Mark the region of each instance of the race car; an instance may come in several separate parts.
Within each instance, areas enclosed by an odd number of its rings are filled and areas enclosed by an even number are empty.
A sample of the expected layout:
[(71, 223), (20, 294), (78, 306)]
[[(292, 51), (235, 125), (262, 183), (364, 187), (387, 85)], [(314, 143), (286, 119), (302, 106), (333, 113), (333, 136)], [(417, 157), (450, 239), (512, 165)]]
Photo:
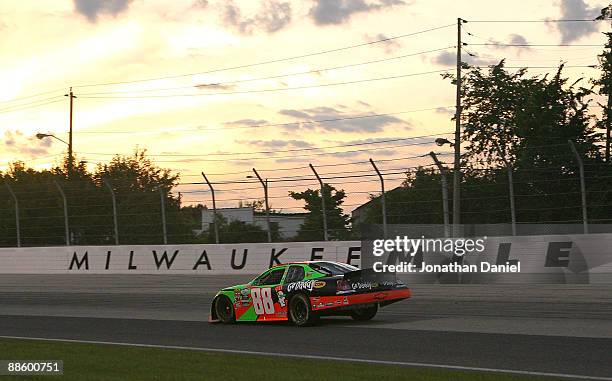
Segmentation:
[(298, 326), (307, 326), (316, 323), (321, 315), (350, 315), (354, 320), (364, 321), (372, 319), (376, 314), (379, 308), (411, 297), (411, 291), (406, 285), (396, 279), (395, 273), (378, 273), (369, 268), (361, 270), (353, 266), (337, 262), (325, 261), (302, 262), (281, 264), (268, 269), (249, 283), (225, 288), (218, 292), (213, 299), (209, 322), (230, 323), (248, 321), (289, 321)]

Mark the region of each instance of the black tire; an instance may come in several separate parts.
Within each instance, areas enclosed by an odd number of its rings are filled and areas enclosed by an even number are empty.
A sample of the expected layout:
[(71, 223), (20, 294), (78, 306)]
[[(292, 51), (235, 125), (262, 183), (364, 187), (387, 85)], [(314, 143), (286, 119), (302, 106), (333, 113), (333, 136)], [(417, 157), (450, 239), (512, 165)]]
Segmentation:
[(365, 308), (361, 308), (350, 311), (350, 315), (354, 320), (359, 321), (367, 321), (373, 319), (377, 313), (378, 309), (378, 304), (373, 305), (375, 306)]
[(226, 295), (221, 295), (215, 299), (214, 307), (217, 318), (224, 324), (230, 324), (235, 322), (235, 313), (233, 305), (230, 299)]
[(288, 313), (289, 319), (294, 325), (298, 327), (309, 326), (313, 325), (318, 321), (318, 317), (312, 310), (311, 305), (309, 299), (306, 295), (302, 294), (297, 294), (291, 298), (289, 304), (288, 309)]

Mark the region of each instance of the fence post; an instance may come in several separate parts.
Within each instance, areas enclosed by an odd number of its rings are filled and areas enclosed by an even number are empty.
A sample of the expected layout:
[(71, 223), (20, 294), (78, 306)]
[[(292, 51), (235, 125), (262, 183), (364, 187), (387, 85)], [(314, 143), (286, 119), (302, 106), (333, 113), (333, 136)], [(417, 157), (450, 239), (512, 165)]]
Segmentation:
[(117, 213), (116, 196), (114, 191), (110, 183), (110, 182), (105, 179), (103, 179), (103, 181), (106, 186), (109, 190), (111, 194), (112, 199), (113, 217), (114, 227), (114, 231), (115, 245), (119, 245), (118, 219)]
[(515, 237), (517, 233), (516, 230), (516, 217), (515, 200), (513, 182), (513, 172), (511, 163), (508, 160), (504, 152), (502, 151), (500, 146), (496, 142), (496, 147), (500, 155), (506, 166), (509, 185), (509, 196), (511, 215), (511, 219), (512, 233)]
[(441, 176), (442, 194), (443, 206), (443, 211), (444, 231), (445, 237), (450, 237), (450, 229), (448, 201), (448, 186), (446, 174), (447, 170), (441, 163), (438, 159), (435, 153), (432, 150), (429, 154), (432, 158), (437, 166), (440, 172)]
[(161, 216), (162, 220), (163, 238), (163, 242), (165, 246), (168, 243), (167, 240), (167, 233), (166, 218), (165, 197), (166, 193), (163, 188), (161, 189), (160, 190), (160, 200)]
[(383, 226), (383, 238), (387, 239), (387, 220), (386, 211), (385, 194), (384, 179), (382, 175), (376, 165), (374, 161), (370, 158), (369, 160), (374, 169), (379, 177), (381, 185), (381, 204), (382, 208)]
[(267, 234), (268, 242), (270, 243), (272, 242), (271, 233), (269, 214), (268, 188), (268, 179), (263, 180), (255, 168), (252, 169), (258, 179), (262, 185), (264, 190), (265, 203), (266, 213)]
[(64, 222), (65, 228), (65, 240), (66, 246), (69, 246), (71, 242), (70, 237), (69, 225), (68, 212), (67, 201), (66, 196), (63, 190), (59, 184), (56, 180), (53, 180), (53, 182), (61, 195), (61, 196), (63, 200)]
[(21, 247), (20, 222), (19, 207), (19, 203), (17, 197), (8, 183), (5, 183), (5, 185), (14, 202), (15, 213), (16, 235), (17, 243), (17, 247)]
[(324, 235), (324, 240), (327, 241), (329, 240), (328, 233), (327, 221), (326, 210), (324, 194), (324, 184), (321, 178), (320, 177), (312, 164), (308, 164), (315, 175), (320, 185), (321, 192), (322, 210), (323, 223)]
[(213, 224), (216, 244), (219, 244), (219, 240), (218, 225), (217, 217), (216, 204), (215, 193), (214, 189), (212, 185), (209, 181), (204, 173), (205, 172), (201, 172), (202, 175), (209, 187), (211, 192), (212, 197), (213, 213)]
[(569, 143), (571, 149), (575, 156), (579, 166), (580, 179), (581, 191), (582, 211), (583, 219), (583, 228), (584, 234), (588, 234), (588, 220), (587, 211), (586, 188), (584, 170), (584, 166), (583, 161), (576, 148), (574, 144), (571, 140), (568, 140), (568, 145)]

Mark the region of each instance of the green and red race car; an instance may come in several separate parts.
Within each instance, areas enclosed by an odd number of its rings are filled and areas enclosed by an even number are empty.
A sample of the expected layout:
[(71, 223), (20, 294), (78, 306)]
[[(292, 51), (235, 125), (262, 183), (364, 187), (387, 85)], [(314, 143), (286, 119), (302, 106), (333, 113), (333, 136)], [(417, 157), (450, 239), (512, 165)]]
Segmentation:
[(363, 321), (373, 319), (379, 308), (411, 297), (411, 291), (406, 285), (396, 279), (395, 274), (385, 273), (377, 273), (370, 269), (361, 270), (353, 266), (341, 263), (328, 261), (311, 261), (277, 265), (265, 271), (251, 282), (222, 289), (214, 297), (211, 308), (210, 322), (232, 323), (239, 321), (290, 321), (297, 326), (313, 325), (321, 315), (350, 315), (353, 319)]

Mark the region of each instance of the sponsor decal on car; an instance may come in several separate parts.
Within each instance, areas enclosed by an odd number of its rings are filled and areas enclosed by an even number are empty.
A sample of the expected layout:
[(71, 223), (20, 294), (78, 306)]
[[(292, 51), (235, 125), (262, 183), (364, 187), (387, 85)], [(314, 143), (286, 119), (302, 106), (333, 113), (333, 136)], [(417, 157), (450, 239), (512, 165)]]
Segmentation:
[(356, 282), (351, 284), (351, 288), (355, 290), (370, 289), (374, 288), (378, 286), (378, 284), (367, 282)]
[(278, 301), (281, 307), (285, 307), (286, 303), (286, 297), (282, 290), (279, 290), (277, 291)]
[(318, 280), (314, 282), (314, 288), (322, 288), (326, 286), (326, 282), (324, 281), (320, 281)]
[(312, 291), (316, 282), (313, 280), (306, 280), (308, 281), (303, 281), (295, 282), (287, 284), (287, 292), (289, 292), (301, 290), (305, 290)]

